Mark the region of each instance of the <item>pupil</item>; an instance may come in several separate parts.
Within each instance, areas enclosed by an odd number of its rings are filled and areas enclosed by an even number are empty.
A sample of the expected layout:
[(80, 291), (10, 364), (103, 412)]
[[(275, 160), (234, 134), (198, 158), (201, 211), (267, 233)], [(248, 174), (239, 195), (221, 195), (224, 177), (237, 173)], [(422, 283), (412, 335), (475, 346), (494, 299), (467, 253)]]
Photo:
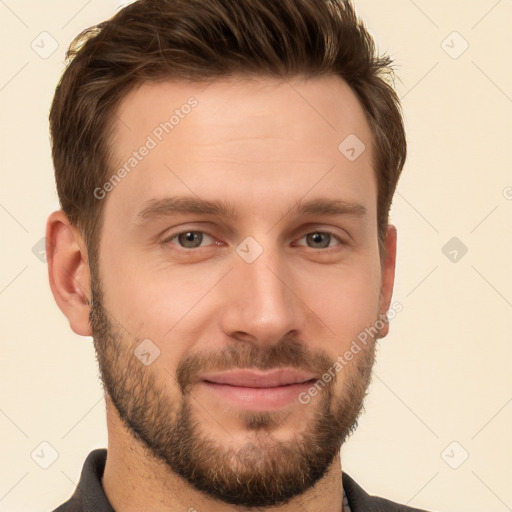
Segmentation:
[(309, 235), (309, 240), (312, 244), (317, 246), (318, 247), (324, 248), (328, 246), (330, 240), (330, 236), (324, 233), (314, 233)]
[(180, 235), (179, 238), (180, 244), (185, 247), (188, 248), (198, 247), (202, 241), (202, 234), (194, 232), (188, 232)]

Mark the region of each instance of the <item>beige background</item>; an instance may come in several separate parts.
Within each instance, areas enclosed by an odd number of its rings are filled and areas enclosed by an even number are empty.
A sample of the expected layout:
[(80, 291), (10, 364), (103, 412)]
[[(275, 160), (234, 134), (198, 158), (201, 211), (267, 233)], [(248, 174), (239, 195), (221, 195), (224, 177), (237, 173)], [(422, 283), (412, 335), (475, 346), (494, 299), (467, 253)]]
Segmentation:
[[(359, 429), (343, 449), (343, 468), (370, 492), (417, 507), (456, 512), (499, 512), (512, 510), (512, 441), (512, 397), (510, 321), (512, 317), (512, 157), (512, 0), (357, 0), (356, 6), (376, 37), (380, 50), (391, 52), (398, 64), (397, 89), (403, 100), (410, 152), (391, 215), (399, 231), (398, 273), (394, 298), (405, 308), (392, 322), (390, 336), (381, 342), (374, 380)], [(82, 29), (113, 14), (117, 3), (97, 0), (47, 0), (43, 2), (0, 0), (1, 66), (0, 70), (1, 154), (0, 221), (1, 234), (0, 309), (2, 331), (0, 417), (1, 446), (0, 511), (45, 511), (63, 502), (73, 491), (87, 453), (107, 443), (104, 409), (91, 340), (74, 335), (55, 304), (48, 285), (46, 266), (37, 252), (48, 215), (57, 205), (48, 137), (47, 115), (68, 42)], [(52, 449), (39, 443), (48, 442), (59, 456), (47, 470), (38, 465), (51, 463)], [(454, 236), (458, 246), (441, 249)], [(462, 257), (460, 242), (469, 249)]]

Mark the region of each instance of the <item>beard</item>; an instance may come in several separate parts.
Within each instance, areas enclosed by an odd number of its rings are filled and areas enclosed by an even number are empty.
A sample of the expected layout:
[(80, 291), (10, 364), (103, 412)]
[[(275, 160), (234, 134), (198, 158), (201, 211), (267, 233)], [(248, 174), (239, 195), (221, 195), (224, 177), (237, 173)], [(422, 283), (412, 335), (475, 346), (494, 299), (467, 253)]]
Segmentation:
[[(338, 375), (325, 385), (308, 404), (294, 405), (291, 414), (280, 411), (239, 411), (237, 417), (247, 433), (247, 442), (241, 446), (227, 446), (203, 427), (195, 409), (194, 386), (201, 372), (228, 370), (234, 368), (249, 368), (266, 370), (281, 367), (289, 367), (310, 372), (320, 377), (334, 363), (326, 352), (313, 352), (297, 339), (287, 337), (268, 347), (238, 342), (219, 352), (204, 352), (187, 355), (180, 360), (174, 375), (167, 370), (155, 371), (157, 365), (145, 366), (134, 355), (134, 349), (142, 340), (132, 336), (116, 322), (102, 305), (103, 295), (99, 279), (91, 270), (92, 301), (90, 319), (102, 384), (128, 431), (154, 459), (163, 463), (188, 484), (209, 497), (224, 503), (247, 507), (268, 507), (284, 504), (311, 488), (325, 476), (345, 440), (355, 431), (370, 381), (375, 355), (375, 343), (369, 342), (341, 372), (344, 376), (343, 388), (335, 394), (335, 385)], [(273, 434), (284, 421), (300, 407), (305, 407), (303, 429), (284, 441), (276, 439)], [(173, 391), (168, 384), (175, 377), (178, 389)]]

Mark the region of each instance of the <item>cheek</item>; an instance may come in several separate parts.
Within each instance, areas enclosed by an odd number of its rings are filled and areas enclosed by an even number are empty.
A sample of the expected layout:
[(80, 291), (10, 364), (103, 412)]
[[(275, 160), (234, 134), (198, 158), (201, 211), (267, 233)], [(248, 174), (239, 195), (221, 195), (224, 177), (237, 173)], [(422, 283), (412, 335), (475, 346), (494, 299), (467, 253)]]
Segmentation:
[(358, 269), (352, 266), (336, 271), (330, 270), (326, 272), (320, 267), (317, 272), (310, 273), (302, 288), (304, 300), (307, 305), (329, 329), (328, 332), (333, 336), (338, 349), (340, 350), (366, 328), (376, 321), (379, 310), (380, 284), (378, 269), (374, 270), (371, 264)]
[(168, 346), (171, 340), (173, 345), (181, 343), (182, 337), (177, 337), (177, 333), (181, 333), (184, 328), (190, 328), (190, 320), (198, 321), (196, 310), (201, 312), (205, 320), (211, 316), (210, 295), (209, 290), (213, 289), (225, 271), (224, 266), (183, 266), (171, 265), (162, 258), (151, 258), (142, 254), (128, 255), (106, 243), (104, 247), (104, 257), (101, 266), (102, 283), (107, 301), (107, 307), (117, 321), (123, 325), (134, 337), (154, 339), (160, 346)]

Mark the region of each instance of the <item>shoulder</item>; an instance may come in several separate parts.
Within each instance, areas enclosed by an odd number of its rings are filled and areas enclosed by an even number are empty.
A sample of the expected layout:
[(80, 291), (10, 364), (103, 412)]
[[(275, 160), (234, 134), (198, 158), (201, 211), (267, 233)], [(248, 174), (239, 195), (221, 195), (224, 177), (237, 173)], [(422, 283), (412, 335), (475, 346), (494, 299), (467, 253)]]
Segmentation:
[(106, 461), (107, 453), (107, 449), (96, 449), (89, 454), (83, 465), (79, 483), (70, 499), (58, 507), (52, 512), (114, 512), (108, 501), (102, 487), (101, 481)]
[(390, 501), (386, 499), (370, 495), (347, 474), (343, 471), (342, 475), (343, 487), (345, 492), (352, 512), (429, 512), (424, 510), (413, 508)]

